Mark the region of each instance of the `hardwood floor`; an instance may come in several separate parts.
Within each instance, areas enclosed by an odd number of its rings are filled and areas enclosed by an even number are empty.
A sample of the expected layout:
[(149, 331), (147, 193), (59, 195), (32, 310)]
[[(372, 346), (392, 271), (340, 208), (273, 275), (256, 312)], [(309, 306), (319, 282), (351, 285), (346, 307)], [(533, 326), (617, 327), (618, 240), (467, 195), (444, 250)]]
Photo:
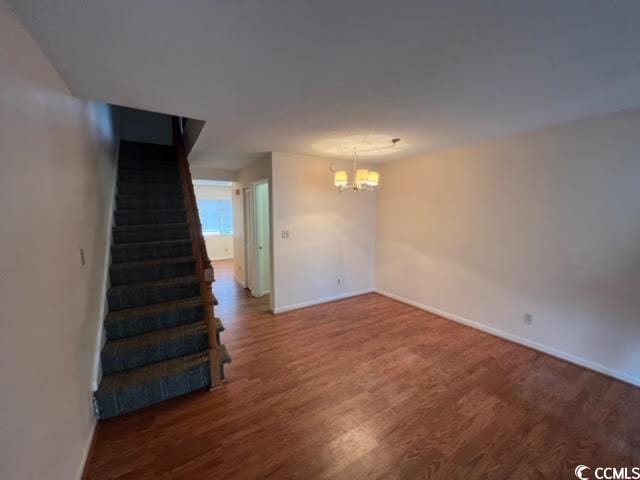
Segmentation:
[(267, 312), (267, 299), (254, 299), (234, 283), (229, 261), (216, 263), (215, 291), (221, 306), (215, 310), (228, 329), (222, 335), (234, 362), (227, 368), (228, 384), (218, 391), (197, 393), (99, 424), (88, 476), (92, 479), (134, 479), (373, 478), (458, 478), (479, 479), (574, 478), (574, 466), (640, 466), (640, 389), (383, 297), (371, 294), (274, 316)]

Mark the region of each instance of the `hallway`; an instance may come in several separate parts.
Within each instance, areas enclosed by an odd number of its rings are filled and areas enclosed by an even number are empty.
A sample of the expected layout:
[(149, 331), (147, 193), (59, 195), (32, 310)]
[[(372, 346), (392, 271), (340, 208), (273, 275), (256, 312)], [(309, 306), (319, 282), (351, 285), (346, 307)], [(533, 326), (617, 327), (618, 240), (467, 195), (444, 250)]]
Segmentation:
[(213, 286), (214, 295), (219, 300), (219, 305), (215, 307), (215, 316), (220, 318), (225, 326), (224, 339), (226, 344), (230, 340), (229, 336), (233, 329), (231, 327), (242, 321), (246, 315), (268, 312), (269, 306), (269, 294), (259, 298), (252, 297), (248, 290), (240, 287), (234, 278), (234, 268), (233, 259), (221, 260), (213, 262), (215, 280)]

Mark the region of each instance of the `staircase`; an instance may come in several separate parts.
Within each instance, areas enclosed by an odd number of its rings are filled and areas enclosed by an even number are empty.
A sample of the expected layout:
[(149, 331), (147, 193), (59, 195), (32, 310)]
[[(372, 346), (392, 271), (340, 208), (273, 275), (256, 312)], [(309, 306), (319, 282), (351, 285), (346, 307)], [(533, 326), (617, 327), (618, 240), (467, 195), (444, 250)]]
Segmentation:
[(213, 316), (213, 306), (217, 303), (211, 291), (213, 272), (204, 244), (179, 122), (174, 118), (175, 146), (162, 146), (142, 143), (122, 142), (120, 147), (115, 219), (112, 236), (110, 276), (110, 287), (107, 294), (108, 312), (104, 324), (106, 342), (101, 352), (102, 379), (95, 395), (95, 405), (98, 418), (105, 419), (136, 410), (161, 401), (201, 389), (220, 387), (224, 376), (223, 367), (230, 359), (225, 347), (221, 345), (219, 335), (224, 329), (220, 321)]

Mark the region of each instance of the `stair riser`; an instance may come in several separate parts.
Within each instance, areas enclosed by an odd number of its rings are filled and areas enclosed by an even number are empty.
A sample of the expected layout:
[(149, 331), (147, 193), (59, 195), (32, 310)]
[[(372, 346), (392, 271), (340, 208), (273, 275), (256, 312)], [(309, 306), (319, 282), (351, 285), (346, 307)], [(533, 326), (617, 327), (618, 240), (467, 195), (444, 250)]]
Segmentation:
[(140, 225), (161, 224), (174, 223), (185, 223), (187, 218), (185, 211), (170, 211), (169, 210), (152, 212), (146, 211), (115, 211), (115, 226)]
[(209, 349), (208, 337), (205, 330), (204, 333), (178, 339), (174, 341), (155, 346), (148, 346), (140, 350), (134, 350), (111, 355), (103, 353), (101, 358), (103, 374), (107, 375), (175, 358), (200, 352)]
[(121, 210), (141, 209), (145, 209), (149, 210), (154, 209), (179, 209), (185, 207), (183, 196), (158, 196), (118, 196), (116, 199), (117, 208)]
[(114, 311), (129, 308), (137, 307), (164, 302), (173, 301), (198, 296), (200, 293), (200, 285), (196, 283), (161, 286), (152, 286), (145, 288), (128, 289), (116, 292), (110, 291), (108, 294), (108, 303), (110, 311)]
[(195, 275), (195, 261), (185, 261), (187, 262), (165, 265), (145, 266), (123, 269), (111, 267), (110, 272), (110, 279), (113, 286), (131, 283), (141, 282), (166, 279), (176, 277)]
[(211, 384), (209, 363), (204, 363), (178, 375), (161, 379), (152, 383), (137, 385), (127, 390), (101, 395), (99, 391), (95, 399), (98, 418), (105, 419), (124, 414), (172, 398), (205, 388), (209, 388)]
[(140, 316), (128, 318), (126, 320), (110, 322), (105, 322), (104, 326), (108, 339), (116, 339), (153, 332), (161, 330), (190, 324), (204, 320), (204, 308), (201, 304), (196, 306), (162, 312), (157, 314), (141, 314)]
[(189, 239), (189, 231), (187, 226), (182, 226), (178, 227), (147, 228), (135, 230), (125, 230), (113, 229), (113, 240), (114, 244), (130, 243), (174, 240)]
[(149, 246), (150, 245), (132, 246), (128, 246), (124, 248), (117, 248), (115, 245), (112, 249), (112, 263), (132, 262), (164, 258), (188, 256), (193, 253), (191, 243), (182, 243), (177, 245)]
[(118, 181), (117, 192), (120, 195), (181, 195), (182, 191), (180, 185), (177, 183), (144, 183), (122, 182)]
[(130, 170), (120, 170), (118, 174), (118, 179), (120, 182), (145, 183), (173, 183), (178, 184), (180, 180), (179, 173), (176, 171), (152, 171)]

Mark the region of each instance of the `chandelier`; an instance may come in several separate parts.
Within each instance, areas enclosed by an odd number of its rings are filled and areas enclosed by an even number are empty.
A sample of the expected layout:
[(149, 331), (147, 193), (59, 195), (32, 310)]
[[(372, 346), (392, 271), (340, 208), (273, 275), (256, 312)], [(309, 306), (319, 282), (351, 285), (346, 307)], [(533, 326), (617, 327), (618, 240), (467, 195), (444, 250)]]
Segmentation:
[(351, 182), (346, 170), (335, 170), (332, 163), (331, 169), (334, 173), (334, 185), (341, 193), (346, 190), (351, 189), (357, 192), (366, 191), (374, 191), (379, 184), (380, 176), (380, 172), (363, 168), (358, 168), (358, 153), (371, 153), (394, 148), (396, 144), (401, 139), (395, 138), (391, 140), (391, 145), (382, 147), (377, 146), (373, 149), (358, 149), (356, 145), (353, 150), (353, 164)]

